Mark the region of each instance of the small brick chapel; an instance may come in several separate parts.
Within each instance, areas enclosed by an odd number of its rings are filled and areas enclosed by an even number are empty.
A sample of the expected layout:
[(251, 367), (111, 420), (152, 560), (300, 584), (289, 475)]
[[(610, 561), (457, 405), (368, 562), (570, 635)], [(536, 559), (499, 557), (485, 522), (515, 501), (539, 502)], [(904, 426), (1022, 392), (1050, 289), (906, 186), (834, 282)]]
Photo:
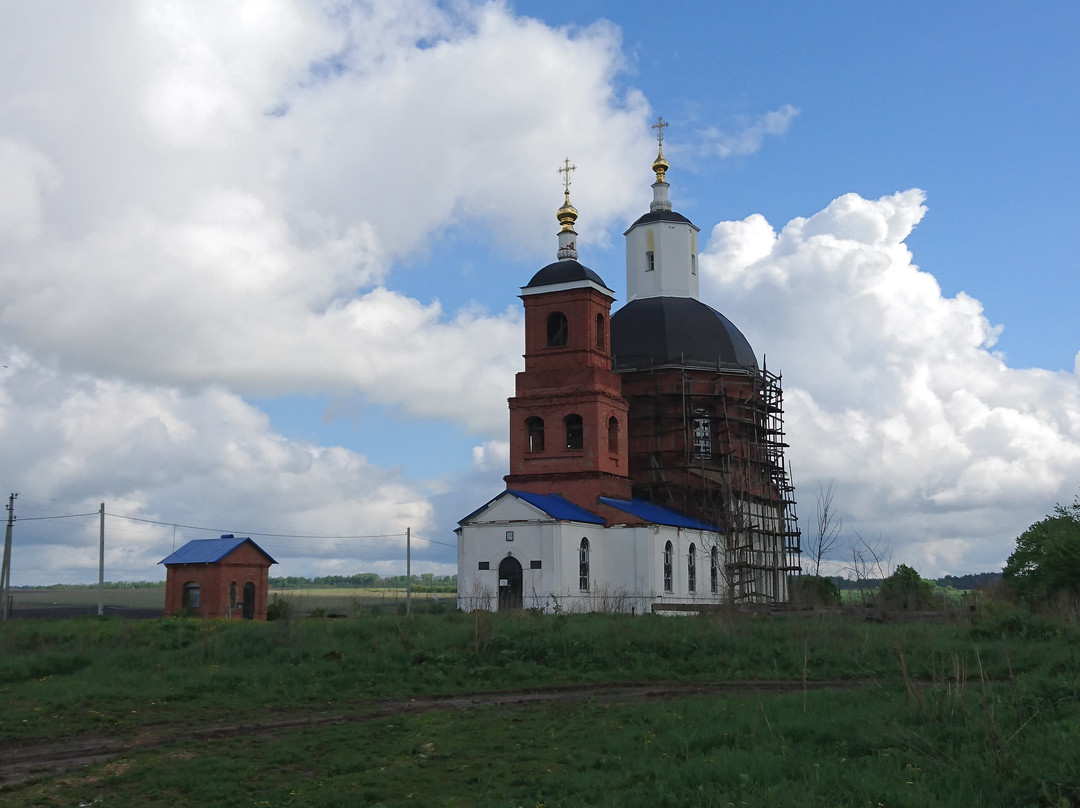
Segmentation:
[(161, 561), (167, 570), (164, 616), (185, 612), (205, 618), (266, 620), (268, 600), (268, 568), (277, 562), (249, 538), (239, 538), (227, 533), (216, 539), (191, 540)]

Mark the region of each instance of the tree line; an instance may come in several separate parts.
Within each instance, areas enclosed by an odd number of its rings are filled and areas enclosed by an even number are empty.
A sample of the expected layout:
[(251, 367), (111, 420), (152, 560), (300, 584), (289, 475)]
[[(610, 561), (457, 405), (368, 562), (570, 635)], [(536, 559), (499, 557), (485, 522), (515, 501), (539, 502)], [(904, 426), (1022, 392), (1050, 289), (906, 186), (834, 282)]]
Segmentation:
[[(269, 578), (269, 587), (277, 589), (314, 588), (395, 589), (407, 589), (406, 575), (383, 577), (375, 573), (365, 572), (351, 575), (330, 575), (311, 578), (303, 576), (282, 576)], [(457, 575), (436, 575), (428, 573), (411, 576), (413, 586), (428, 592), (441, 592), (454, 593), (457, 589)]]

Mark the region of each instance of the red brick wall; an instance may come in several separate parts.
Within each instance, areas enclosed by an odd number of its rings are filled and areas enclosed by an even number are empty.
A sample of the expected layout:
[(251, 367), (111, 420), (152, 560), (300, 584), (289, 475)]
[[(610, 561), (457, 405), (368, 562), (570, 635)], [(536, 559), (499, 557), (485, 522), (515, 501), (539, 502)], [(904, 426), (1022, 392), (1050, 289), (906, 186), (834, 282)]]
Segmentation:
[[(182, 610), (185, 585), (190, 582), (198, 583), (200, 590), (199, 616), (205, 618), (221, 618), (242, 619), (242, 603), (245, 583), (253, 583), (255, 588), (254, 620), (265, 620), (268, 601), (268, 571), (270, 563), (264, 555), (249, 544), (243, 544), (219, 562), (212, 564), (169, 565), (167, 569), (166, 594), (164, 614), (168, 616)], [(235, 581), (237, 585), (237, 608), (229, 610), (230, 585)]]

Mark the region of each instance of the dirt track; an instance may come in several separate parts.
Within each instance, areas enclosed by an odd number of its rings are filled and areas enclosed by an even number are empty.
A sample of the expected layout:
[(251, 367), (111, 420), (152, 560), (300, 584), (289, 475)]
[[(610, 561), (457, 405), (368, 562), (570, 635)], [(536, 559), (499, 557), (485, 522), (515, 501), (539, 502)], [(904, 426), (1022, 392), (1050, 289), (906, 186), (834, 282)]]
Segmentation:
[(232, 737), (242, 734), (266, 734), (350, 722), (360, 723), (396, 715), (448, 709), (479, 709), (505, 706), (594, 700), (619, 703), (686, 695), (774, 693), (851, 689), (870, 685), (865, 681), (802, 682), (798, 681), (740, 681), (720, 683), (684, 682), (615, 683), (531, 689), (507, 692), (465, 694), (451, 697), (386, 700), (359, 705), (353, 710), (324, 713), (268, 713), (264, 717), (244, 723), (220, 724), (169, 724), (144, 728), (133, 738), (94, 734), (60, 740), (0, 742), (0, 788), (61, 774), (74, 768), (106, 762), (128, 751), (151, 748), (186, 739), (206, 739)]

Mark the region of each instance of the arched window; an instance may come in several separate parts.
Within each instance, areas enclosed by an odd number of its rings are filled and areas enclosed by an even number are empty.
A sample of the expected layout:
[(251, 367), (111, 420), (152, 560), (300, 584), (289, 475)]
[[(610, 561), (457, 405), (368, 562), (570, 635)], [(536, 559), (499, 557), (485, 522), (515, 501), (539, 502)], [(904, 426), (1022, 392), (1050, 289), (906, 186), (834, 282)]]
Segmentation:
[(605, 318), (601, 312), (596, 315), (596, 324), (595, 345), (597, 349), (602, 351), (605, 350), (606, 340)]
[(608, 449), (610, 454), (617, 454), (619, 450), (619, 424), (617, 418), (610, 416), (608, 423)]
[(669, 540), (665, 546), (663, 557), (663, 566), (664, 592), (671, 592), (673, 589), (673, 551), (672, 544)]
[(184, 609), (198, 609), (200, 604), (200, 588), (198, 583), (194, 582), (188, 582), (184, 585), (182, 605)]
[(564, 418), (566, 434), (566, 449), (569, 451), (581, 451), (583, 448), (583, 421), (581, 416), (576, 414), (570, 414)]
[(568, 339), (568, 324), (566, 316), (561, 312), (553, 312), (548, 315), (546, 323), (547, 343), (547, 347), (555, 347), (567, 345)]
[(719, 593), (719, 552), (718, 548), (714, 546), (711, 551), (711, 566), (710, 571), (711, 593)]
[(696, 546), (692, 542), (689, 547), (687, 563), (688, 581), (687, 586), (689, 592), (696, 592)]
[(590, 546), (587, 538), (583, 537), (580, 543), (579, 550), (579, 590), (584, 591), (589, 591), (590, 569), (590, 560), (589, 556)]
[(701, 459), (710, 459), (712, 455), (712, 438), (711, 419), (708, 412), (703, 409), (697, 409), (692, 420), (694, 456)]
[(229, 595), (229, 608), (234, 610), (237, 606), (238, 600), (238, 590), (236, 581), (234, 581), (230, 584)]
[(544, 452), (544, 422), (542, 418), (534, 416), (526, 419), (527, 441), (527, 452)]

